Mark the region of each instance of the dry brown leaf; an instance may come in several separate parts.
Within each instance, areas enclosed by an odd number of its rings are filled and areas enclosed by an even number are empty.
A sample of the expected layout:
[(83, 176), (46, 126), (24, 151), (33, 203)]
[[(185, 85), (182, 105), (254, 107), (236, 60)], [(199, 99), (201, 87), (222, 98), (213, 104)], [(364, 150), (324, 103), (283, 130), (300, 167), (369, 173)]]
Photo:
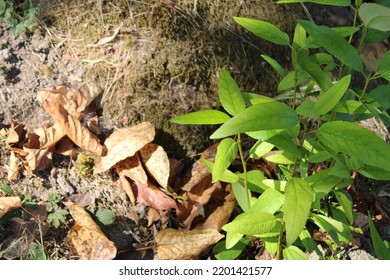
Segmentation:
[(183, 171), (184, 167), (184, 163), (181, 161), (171, 158), (169, 158), (170, 171), (169, 176), (168, 185), (170, 186), (177, 192), (181, 185), (181, 179), (179, 175)]
[(21, 201), (19, 197), (0, 197), (0, 218), (4, 216), (8, 211), (18, 208), (22, 207), (22, 205)]
[(66, 240), (70, 250), (73, 254), (83, 260), (109, 260), (115, 258), (117, 250), (113, 242), (108, 239), (89, 215), (82, 206), (69, 202), (67, 205), (72, 216), (76, 223), (68, 233)]
[(54, 125), (48, 128), (43, 128), (43, 127), (35, 129), (34, 132), (39, 136), (40, 148), (44, 149), (49, 148), (53, 146), (63, 138), (66, 134), (61, 128), (61, 126), (57, 123), (54, 124)]
[(233, 193), (230, 187), (230, 192), (225, 198), (224, 204), (220, 206), (215, 209), (207, 218), (205, 222), (201, 225), (196, 228), (198, 229), (202, 229), (211, 228), (220, 231), (223, 226), (228, 222), (232, 212), (233, 212), (235, 205), (236, 200)]
[(95, 174), (106, 171), (120, 161), (132, 156), (144, 146), (149, 143), (154, 139), (155, 135), (155, 128), (151, 123), (147, 122), (143, 122), (130, 128), (125, 128), (119, 129), (111, 134), (105, 141), (105, 145), (108, 151), (106, 156), (98, 158), (96, 164), (94, 172)]
[(157, 187), (150, 182), (148, 182), (148, 185), (143, 185), (135, 183), (132, 185), (134, 194), (136, 195), (136, 199), (137, 203), (152, 207), (158, 210), (165, 210), (173, 208), (177, 208), (175, 200), (167, 195), (163, 192)]
[(26, 133), (25, 127), (24, 125), (17, 122), (13, 121), (11, 125), (11, 127), (7, 132), (7, 137), (5, 142), (7, 146), (11, 144), (14, 144), (19, 143), (24, 140)]
[(140, 184), (147, 185), (148, 178), (146, 173), (143, 167), (139, 157), (137, 153), (134, 156), (126, 158), (125, 160), (121, 161), (116, 164), (115, 168), (118, 174), (125, 176), (136, 182)]
[(141, 160), (149, 174), (155, 179), (160, 186), (167, 190), (170, 171), (170, 163), (167, 155), (164, 149), (160, 146), (152, 143), (149, 143), (142, 147), (139, 152)]
[(159, 232), (156, 237), (157, 249), (157, 255), (159, 259), (164, 260), (179, 260), (194, 259), (198, 257), (207, 247), (214, 244), (225, 236), (213, 229), (185, 230), (166, 229)]
[(188, 173), (183, 180), (185, 184), (182, 188), (183, 191), (189, 191), (211, 173), (210, 172), (209, 170), (202, 162), (203, 159), (214, 161), (218, 144), (219, 143), (217, 143), (205, 150), (201, 155), (200, 159), (195, 162), (192, 168), (191, 172)]
[(120, 173), (118, 173), (121, 184), (122, 189), (125, 191), (131, 202), (134, 206), (136, 203), (136, 198), (134, 192), (133, 192), (131, 184), (127, 177), (123, 175)]
[(69, 156), (72, 158), (76, 158), (79, 153), (76, 146), (75, 145), (68, 137), (64, 137), (57, 143), (56, 148), (56, 154), (61, 154), (65, 156)]
[(53, 87), (44, 89), (38, 93), (37, 98), (39, 102), (47, 112), (51, 115), (49, 112), (51, 104), (58, 104), (62, 106), (70, 115), (80, 120), (82, 113), (87, 107), (100, 93), (100, 91), (96, 86), (86, 85), (79, 89), (81, 90), (76, 90), (65, 86)]
[(28, 153), (27, 154), (25, 158), (22, 161), (26, 170), (29, 174), (33, 174), (33, 173), (44, 169), (50, 166), (52, 162), (52, 158), (54, 149), (54, 147), (47, 149), (32, 149), (24, 147), (23, 150)]
[(9, 161), (9, 168), (7, 178), (10, 182), (15, 181), (19, 178), (20, 173), (19, 168), (19, 159), (18, 159), (13, 151), (11, 151), (11, 153)]

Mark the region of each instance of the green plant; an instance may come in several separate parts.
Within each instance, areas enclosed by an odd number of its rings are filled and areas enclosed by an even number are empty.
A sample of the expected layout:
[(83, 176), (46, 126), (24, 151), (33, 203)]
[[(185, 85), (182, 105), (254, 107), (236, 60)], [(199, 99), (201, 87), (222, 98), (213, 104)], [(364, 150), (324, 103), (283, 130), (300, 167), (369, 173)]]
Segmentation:
[[(276, 259), (308, 259), (307, 253), (316, 252), (320, 259), (326, 258), (319, 250), (313, 236), (313, 229), (322, 229), (333, 239), (327, 243), (333, 252), (350, 242), (354, 231), (360, 230), (353, 227), (354, 218), (353, 201), (346, 189), (352, 182), (351, 174), (356, 173), (375, 180), (390, 180), (390, 146), (374, 133), (355, 122), (374, 117), (389, 125), (390, 118), (386, 110), (390, 108), (389, 85), (378, 86), (368, 93), (369, 86), (376, 79), (390, 80), (390, 50), (381, 59), (374, 74), (365, 72), (360, 53), (370, 34), (370, 41), (383, 39), (383, 34), (390, 32), (390, 9), (382, 5), (355, 1), (353, 26), (332, 28), (304, 20), (299, 20), (292, 38), (274, 25), (260, 20), (236, 17), (235, 21), (259, 37), (278, 45), (291, 48), (292, 69), (288, 72), (274, 59), (265, 55), (261, 55), (279, 74), (281, 78), (278, 87), (279, 94), (273, 98), (253, 93), (242, 92), (227, 70), (221, 69), (219, 77), (219, 99), (225, 112), (217, 110), (203, 110), (172, 118), (172, 122), (183, 124), (205, 124), (222, 125), (211, 135), (211, 139), (221, 139), (214, 162), (204, 161), (211, 171), (213, 183), (218, 180), (231, 183), (238, 203), (244, 212), (222, 228), (226, 233), (225, 246), (217, 245), (215, 253), (223, 256), (224, 251), (241, 249), (246, 236), (254, 236), (261, 239), (269, 253), (274, 254)], [(259, 169), (248, 170), (248, 161), (253, 161), (262, 158), (277, 165), (279, 178), (267, 178)], [(311, 2), (349, 7), (351, 1), (346, 0), (310, 1), (283, 0), (278, 3)], [(258, 141), (249, 149), (249, 157), (244, 154), (242, 142), (243, 133)], [(238, 155), (242, 165), (242, 172), (233, 172), (228, 169)], [(354, 88), (354, 76), (364, 77), (364, 87)], [(360, 33), (360, 45), (356, 49), (351, 41)], [(236, 252), (226, 258), (238, 256)]]
[(65, 216), (70, 213), (65, 209), (62, 208), (58, 205), (62, 202), (62, 197), (54, 193), (49, 193), (47, 202), (45, 203), (46, 207), (46, 209), (49, 213), (47, 219), (55, 228), (59, 227), (61, 223), (65, 221)]
[(19, 36), (22, 33), (28, 31), (33, 31), (38, 25), (37, 21), (35, 17), (36, 13), (36, 6), (29, 0), (24, 1), (21, 5), (14, 6), (15, 1), (9, 0), (0, 0), (0, 18), (6, 22), (11, 26), (11, 31), (15, 36)]

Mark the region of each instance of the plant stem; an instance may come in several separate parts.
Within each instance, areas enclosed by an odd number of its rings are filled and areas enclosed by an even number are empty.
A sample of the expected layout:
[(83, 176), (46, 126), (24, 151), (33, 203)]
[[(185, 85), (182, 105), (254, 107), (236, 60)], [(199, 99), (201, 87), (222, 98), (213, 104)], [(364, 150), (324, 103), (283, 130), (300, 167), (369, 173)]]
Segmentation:
[(284, 229), (284, 224), (282, 221), (282, 224), (279, 235), (278, 240), (277, 246), (277, 250), (275, 258), (275, 260), (279, 260), (281, 259), (282, 247), (282, 241)]
[(239, 154), (241, 161), (243, 169), (244, 177), (244, 186), (246, 195), (246, 199), (248, 204), (248, 208), (250, 208), (250, 199), (248, 190), (248, 186), (247, 169), (246, 160), (245, 160), (242, 148), (242, 146), (241, 137), (239, 133), (237, 136), (237, 142), (238, 146)]

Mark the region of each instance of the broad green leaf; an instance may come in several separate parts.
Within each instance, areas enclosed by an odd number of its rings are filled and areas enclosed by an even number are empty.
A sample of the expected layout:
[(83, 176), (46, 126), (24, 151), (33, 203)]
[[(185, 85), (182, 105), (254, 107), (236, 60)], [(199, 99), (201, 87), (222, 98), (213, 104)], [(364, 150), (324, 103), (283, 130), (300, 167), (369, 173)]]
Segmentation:
[(266, 103), (256, 104), (247, 108), (226, 122), (209, 137), (212, 139), (217, 139), (245, 132), (264, 130), (283, 129), (291, 128), (298, 124), (298, 117), (293, 109), (286, 104), (275, 101)]
[(235, 141), (231, 138), (226, 138), (221, 141), (221, 142), (218, 147), (216, 154), (215, 161), (212, 172), (212, 182), (216, 182), (222, 178), (225, 172), (230, 165), (232, 161), (236, 158), (238, 150), (238, 145), (236, 141)]
[(322, 70), (322, 68), (316, 62), (316, 61), (315, 57), (306, 55), (301, 52), (299, 52), (298, 57), (298, 63), (301, 68), (307, 73), (309, 74), (311, 78), (315, 81), (322, 91), (326, 91), (331, 87), (332, 83), (332, 81), (329, 75), (329, 74)]
[[(233, 183), (238, 181), (239, 179), (238, 175), (227, 169), (226, 169), (221, 176), (219, 180), (223, 182)], [(214, 165), (214, 163), (208, 160), (204, 159), (201, 160), (201, 161), (203, 165), (204, 165), (208, 168), (210, 172), (212, 172)]]
[(218, 86), (219, 94), (219, 98), (222, 105), (227, 112), (233, 116), (245, 109), (245, 101), (237, 84), (230, 74), (226, 69), (221, 69), (219, 76), (219, 82)]
[(390, 50), (388, 50), (383, 56), (380, 61), (377, 68), (377, 72), (379, 73), (381, 77), (389, 81), (390, 81)]
[(262, 184), (266, 186), (267, 188), (271, 188), (276, 190), (284, 192), (287, 182), (283, 180), (276, 180), (270, 179), (266, 179), (262, 181)]
[(343, 37), (345, 38), (359, 31), (359, 29), (358, 27), (348, 26), (343, 26), (339, 27), (333, 27), (332, 30), (339, 34)]
[(368, 166), (379, 168), (387, 172), (390, 172), (390, 168), (389, 164), (390, 160), (390, 146), (377, 135), (365, 128), (353, 123), (340, 121), (326, 123), (319, 128), (317, 135), (322, 144), (336, 153), (342, 153), (348, 155), (357, 159), (364, 164)]
[(277, 191), (273, 189), (269, 188), (257, 199), (249, 210), (248, 213), (266, 213), (273, 214), (278, 211), (279, 211), (282, 206), (284, 202), (284, 195), (278, 191)]
[(300, 48), (304, 47), (306, 40), (306, 34), (307, 36), (305, 29), (298, 23), (295, 28), (294, 32), (293, 43), (300, 47)]
[(213, 247), (213, 251), (214, 255), (217, 260), (235, 260), (242, 252), (248, 244), (250, 240), (247, 238), (243, 238), (232, 247), (228, 249), (226, 247), (226, 240), (219, 242)]
[(385, 110), (390, 109), (390, 85), (388, 84), (386, 85), (381, 85), (377, 87), (370, 92), (368, 96), (371, 97), (380, 103), (382, 111), (383, 110)]
[(171, 119), (170, 121), (174, 123), (183, 124), (213, 125), (214, 124), (222, 124), (231, 118), (228, 115), (223, 112), (216, 110), (201, 110), (199, 111), (190, 113), (172, 118)]
[(283, 252), (283, 258), (286, 260), (308, 260), (309, 258), (304, 252), (297, 247), (292, 245), (289, 246), (283, 249), (282, 254)]
[(310, 176), (307, 179), (307, 181), (312, 188), (315, 195), (315, 200), (318, 201), (325, 196), (339, 184), (341, 180), (339, 177), (330, 175), (330, 170), (328, 169)]
[(45, 250), (44, 246), (45, 245), (34, 242), (32, 242), (29, 246), (27, 256), (26, 255), (27, 260), (48, 260), (49, 258), (46, 253)]
[[(247, 174), (248, 188), (252, 191), (259, 193), (263, 193), (267, 188), (270, 188), (261, 182), (266, 179), (265, 175), (259, 170), (251, 170), (247, 172)], [(241, 173), (238, 175), (243, 182), (244, 179), (244, 175), (245, 174)]]
[(361, 72), (363, 69), (363, 63), (356, 49), (353, 48), (341, 35), (334, 31), (330, 28), (326, 26), (318, 26), (308, 21), (303, 20), (299, 20), (299, 22), (305, 29), (313, 39), (315, 43), (325, 48), (328, 52), (334, 56), (347, 66), (357, 71)]
[(279, 28), (272, 24), (264, 21), (246, 18), (240, 17), (234, 17), (234, 20), (239, 24), (259, 37), (276, 44), (281, 45), (289, 45), (290, 41), (288, 34), (280, 30)]
[(281, 151), (276, 151), (274, 152), (273, 152), (268, 155), (264, 156), (264, 160), (265, 159), (270, 162), (278, 164), (285, 164), (287, 165), (294, 164), (294, 160), (288, 157)]
[(279, 150), (282, 150), (294, 156), (300, 156), (300, 152), (296, 144), (292, 138), (286, 133), (281, 133), (270, 137), (266, 139), (267, 142), (272, 144), (276, 146)]
[(254, 146), (250, 149), (250, 157), (253, 158), (259, 158), (263, 156), (269, 152), (274, 148), (274, 145), (263, 141), (262, 140), (258, 140)]
[(3, 14), (6, 10), (6, 4), (4, 0), (0, 0), (0, 16), (4, 15)]
[(390, 31), (390, 8), (374, 3), (363, 3), (359, 8), (358, 13), (364, 24), (366, 27), (382, 31)]
[(274, 99), (270, 97), (259, 94), (247, 92), (242, 92), (244, 99), (248, 105), (252, 105), (260, 103), (265, 103), (274, 101)]
[(341, 100), (333, 109), (334, 112), (350, 114), (350, 115), (357, 114), (366, 114), (370, 112), (363, 106), (362, 102), (356, 100), (352, 100), (348, 99), (349, 100)]
[(267, 61), (278, 74), (283, 78), (287, 75), (287, 72), (277, 61), (270, 57), (266, 55), (261, 55), (262, 58)]
[(265, 130), (252, 132), (247, 132), (246, 134), (251, 137), (258, 140), (266, 141), (272, 137), (276, 136), (277, 135), (282, 135), (287, 138), (292, 139), (296, 138), (299, 134), (300, 130), (300, 127), (299, 122), (298, 124), (293, 127), (294, 128), (284, 129)]
[(237, 233), (248, 235), (275, 234), (279, 234), (279, 232), (275, 231), (278, 222), (274, 215), (266, 213), (243, 213), (236, 217), (236, 219), (222, 227), (223, 230), (228, 232)]
[(287, 182), (285, 193), (285, 200), (284, 205), (282, 210), (284, 214), (285, 225), (286, 231), (286, 242), (288, 246), (294, 243), (294, 242), (302, 231), (306, 223), (310, 210), (313, 201), (314, 195), (312, 190), (310, 186), (304, 179), (295, 178)]
[(323, 260), (324, 259), (324, 255), (323, 254), (318, 248), (316, 243), (307, 229), (305, 228), (301, 233), (299, 236), (299, 237), (307, 252), (310, 253), (314, 251), (316, 252), (319, 258), (319, 259)]
[[(250, 191), (246, 192), (244, 185), (240, 182), (234, 182), (236, 183), (232, 183), (232, 186), (233, 192), (238, 204), (244, 212), (246, 212), (250, 210), (252, 203), (252, 199), (254, 202), (255, 198), (252, 198)], [(249, 198), (249, 203), (248, 201)]]
[(334, 69), (334, 68), (336, 65), (332, 56), (326, 53), (318, 53), (314, 55), (313, 56), (313, 57), (319, 65), (327, 65), (323, 68), (325, 72), (329, 72)]
[(341, 6), (349, 6), (351, 5), (351, 1), (349, 0), (281, 0), (277, 1), (278, 4), (287, 3), (292, 3), (305, 2), (309, 2), (313, 3), (326, 5)]
[(386, 32), (374, 29), (368, 29), (368, 30), (365, 37), (364, 38), (364, 43), (367, 44), (374, 44), (382, 41), (390, 37), (390, 31), (388, 31)]
[(295, 85), (295, 75), (294, 71), (291, 71), (279, 82), (277, 90), (280, 91), (278, 92), (293, 88), (296, 86), (298, 86), (307, 81), (309, 77), (307, 73), (303, 71), (297, 71), (297, 80)]
[(375, 227), (374, 223), (372, 220), (371, 215), (372, 214), (368, 213), (368, 219), (370, 231), (370, 235), (374, 248), (376, 254), (378, 259), (381, 260), (390, 260), (390, 250), (388, 246), (384, 243)]
[(236, 244), (242, 240), (243, 236), (243, 234), (230, 232), (231, 231), (227, 231), (226, 236), (226, 248), (229, 249), (233, 248)]
[(263, 237), (257, 236), (261, 238), (261, 240), (264, 244), (264, 246), (268, 253), (275, 255), (276, 255), (278, 248), (278, 240), (279, 236), (277, 235), (269, 237)]
[(314, 106), (314, 109), (316, 116), (320, 116), (325, 114), (332, 110), (338, 103), (343, 96), (347, 90), (350, 84), (351, 79), (351, 75), (347, 75), (341, 79), (335, 84), (326, 91), (320, 95), (319, 99), (317, 101)]
[(336, 243), (339, 247), (341, 244), (341, 242), (347, 243), (347, 244), (351, 241), (352, 235), (351, 236), (352, 227), (348, 225), (341, 222), (320, 214), (312, 214), (310, 218), (314, 221), (313, 222), (328, 233)]
[(351, 197), (345, 190), (341, 189), (334, 191), (334, 192), (338, 201), (340, 204), (350, 224), (352, 224), (354, 220), (353, 213), (353, 202)]
[(296, 113), (302, 116), (308, 117), (311, 118), (315, 118), (314, 107), (315, 103), (312, 101), (306, 100), (300, 104), (296, 109)]

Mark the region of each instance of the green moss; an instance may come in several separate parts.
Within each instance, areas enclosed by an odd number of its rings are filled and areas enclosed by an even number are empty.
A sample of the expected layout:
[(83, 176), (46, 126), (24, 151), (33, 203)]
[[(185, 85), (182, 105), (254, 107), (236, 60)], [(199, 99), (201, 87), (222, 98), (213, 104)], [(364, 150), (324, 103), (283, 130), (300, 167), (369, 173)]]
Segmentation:
[(93, 153), (86, 151), (82, 151), (78, 156), (75, 163), (74, 167), (77, 174), (80, 178), (87, 178), (92, 176), (93, 175), (93, 171), (95, 164), (96, 155)]

